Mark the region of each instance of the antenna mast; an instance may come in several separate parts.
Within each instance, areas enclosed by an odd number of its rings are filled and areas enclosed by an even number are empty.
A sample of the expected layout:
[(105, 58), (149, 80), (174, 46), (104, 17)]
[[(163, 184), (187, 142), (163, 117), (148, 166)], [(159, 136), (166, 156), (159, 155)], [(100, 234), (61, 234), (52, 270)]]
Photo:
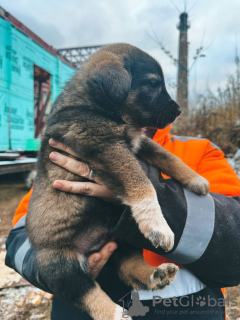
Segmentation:
[(177, 101), (181, 108), (184, 115), (188, 115), (188, 34), (187, 36), (189, 26), (188, 21), (188, 13), (184, 12), (180, 14), (180, 22), (178, 26), (176, 27), (180, 30), (179, 39), (179, 47), (178, 70), (178, 75), (177, 96)]

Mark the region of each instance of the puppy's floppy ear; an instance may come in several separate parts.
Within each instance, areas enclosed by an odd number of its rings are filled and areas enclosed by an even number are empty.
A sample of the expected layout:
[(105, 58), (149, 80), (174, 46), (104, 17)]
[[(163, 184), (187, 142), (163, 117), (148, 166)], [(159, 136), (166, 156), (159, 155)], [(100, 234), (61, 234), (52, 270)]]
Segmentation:
[(115, 103), (120, 103), (124, 101), (127, 97), (130, 90), (131, 84), (131, 77), (130, 73), (124, 66), (124, 62), (119, 59), (119, 57), (110, 52), (102, 51), (98, 55), (94, 60), (92, 66), (92, 80), (98, 84), (105, 95), (109, 100)]

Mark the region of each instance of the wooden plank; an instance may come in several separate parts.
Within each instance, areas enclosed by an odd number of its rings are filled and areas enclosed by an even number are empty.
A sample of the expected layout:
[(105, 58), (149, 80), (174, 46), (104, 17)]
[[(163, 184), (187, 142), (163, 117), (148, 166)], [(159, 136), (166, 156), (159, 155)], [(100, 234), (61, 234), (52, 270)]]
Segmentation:
[(36, 165), (37, 159), (33, 158), (27, 158), (25, 159), (9, 161), (0, 161), (0, 175), (11, 173), (24, 172), (31, 171), (36, 169)]
[(6, 152), (4, 153), (0, 153), (0, 160), (9, 160), (18, 158), (20, 155), (19, 153)]

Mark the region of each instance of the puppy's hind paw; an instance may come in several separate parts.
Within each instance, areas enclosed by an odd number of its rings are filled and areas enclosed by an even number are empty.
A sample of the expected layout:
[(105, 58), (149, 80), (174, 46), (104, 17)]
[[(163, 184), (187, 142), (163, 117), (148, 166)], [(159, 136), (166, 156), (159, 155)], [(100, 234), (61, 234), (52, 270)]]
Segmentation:
[(186, 183), (184, 183), (184, 187), (185, 187), (189, 190), (199, 195), (207, 195), (209, 191), (209, 182), (204, 178), (200, 176), (196, 176), (198, 177), (195, 177), (191, 180)]
[(153, 290), (164, 289), (166, 286), (171, 284), (171, 283), (174, 279), (179, 268), (175, 264), (171, 263), (165, 263), (163, 264), (162, 264), (154, 270), (153, 274), (151, 276), (151, 280), (149, 286), (149, 290)]

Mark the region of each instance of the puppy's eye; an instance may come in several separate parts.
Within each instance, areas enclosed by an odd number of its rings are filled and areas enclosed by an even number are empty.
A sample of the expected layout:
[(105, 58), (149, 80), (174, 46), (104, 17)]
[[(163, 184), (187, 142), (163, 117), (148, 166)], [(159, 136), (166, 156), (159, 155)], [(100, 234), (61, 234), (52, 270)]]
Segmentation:
[(150, 87), (155, 88), (159, 87), (160, 83), (160, 81), (158, 80), (150, 80), (148, 84), (149, 84)]

